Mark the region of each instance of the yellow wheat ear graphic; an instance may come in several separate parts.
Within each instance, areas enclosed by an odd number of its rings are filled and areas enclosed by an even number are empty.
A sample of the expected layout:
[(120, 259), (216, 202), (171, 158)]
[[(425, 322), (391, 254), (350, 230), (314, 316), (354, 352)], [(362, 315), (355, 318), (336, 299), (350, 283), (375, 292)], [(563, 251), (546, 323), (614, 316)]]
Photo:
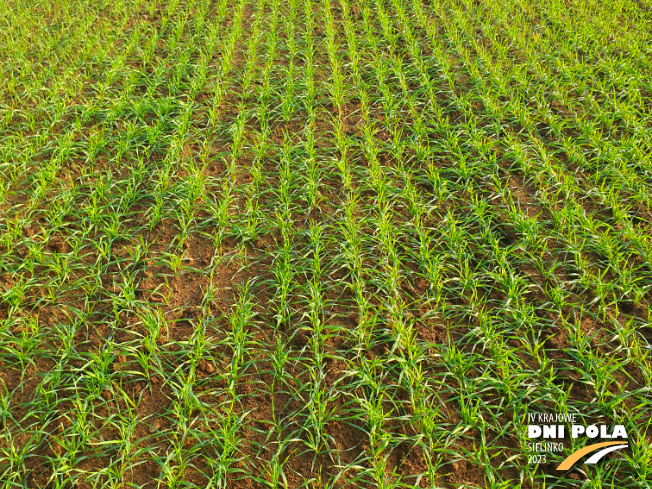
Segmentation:
[(586, 461), (587, 464), (592, 464), (597, 462), (608, 453), (615, 450), (627, 447), (628, 444), (620, 442), (604, 442), (587, 446), (575, 452), (566, 458), (555, 470), (569, 470), (577, 460), (584, 456), (601, 448), (608, 447), (592, 456), (589, 460)]

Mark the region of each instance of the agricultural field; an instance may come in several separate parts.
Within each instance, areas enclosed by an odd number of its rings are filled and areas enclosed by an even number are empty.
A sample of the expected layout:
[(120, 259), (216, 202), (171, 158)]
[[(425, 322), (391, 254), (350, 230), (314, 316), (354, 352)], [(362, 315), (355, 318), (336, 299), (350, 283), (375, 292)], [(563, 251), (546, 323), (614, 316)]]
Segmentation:
[[(0, 488), (107, 488), (648, 488), (652, 486), (652, 0), (530, 0), (0, 0)], [(561, 461), (584, 445), (611, 440), (602, 432), (595, 438), (532, 439), (527, 430), (537, 412), (576, 418), (575, 424), (624, 428), (627, 445), (594, 464), (581, 461), (568, 470), (556, 470)], [(536, 452), (532, 442), (559, 442), (563, 451)]]

